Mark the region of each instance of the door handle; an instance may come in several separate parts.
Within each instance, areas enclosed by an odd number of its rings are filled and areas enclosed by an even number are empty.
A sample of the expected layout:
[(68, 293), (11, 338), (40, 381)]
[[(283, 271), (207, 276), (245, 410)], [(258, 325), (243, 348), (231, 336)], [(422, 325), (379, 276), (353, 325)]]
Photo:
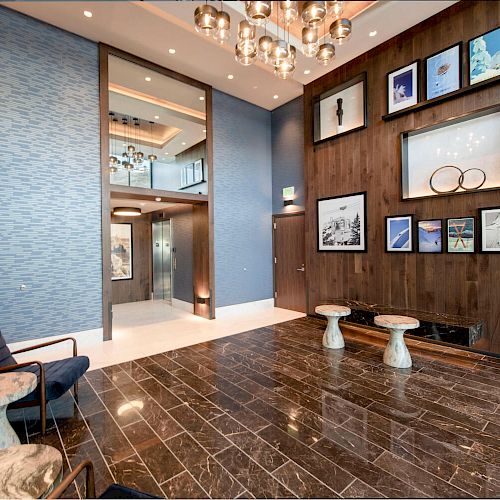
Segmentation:
[(303, 264), (301, 268), (297, 268), (296, 270), (301, 272), (305, 272), (305, 267)]

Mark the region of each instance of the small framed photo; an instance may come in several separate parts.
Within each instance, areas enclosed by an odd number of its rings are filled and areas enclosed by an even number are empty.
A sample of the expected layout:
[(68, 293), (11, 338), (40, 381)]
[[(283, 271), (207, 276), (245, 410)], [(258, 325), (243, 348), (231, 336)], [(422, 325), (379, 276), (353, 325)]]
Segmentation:
[(402, 215), (400, 216), (386, 216), (386, 252), (413, 252), (413, 215)]
[(500, 27), (499, 27), (470, 40), (468, 44), (469, 74), (469, 84), (473, 85), (500, 75)]
[(111, 223), (111, 278), (113, 281), (118, 280), (129, 280), (133, 279), (133, 258), (132, 223)]
[(351, 194), (325, 198), (317, 200), (317, 223), (318, 251), (338, 251), (367, 252), (366, 192)]
[(494, 207), (492, 208), (483, 208), (479, 210), (480, 228), (480, 252), (500, 253), (500, 207)]
[(419, 100), (419, 62), (418, 60), (408, 65), (393, 71), (387, 74), (388, 108), (388, 114), (393, 113), (417, 104)]
[(422, 220), (417, 222), (418, 253), (440, 253), (443, 251), (442, 236), (442, 219), (435, 219), (433, 220)]
[(430, 56), (425, 59), (425, 71), (426, 99), (432, 99), (460, 89), (462, 84), (462, 41), (452, 46)]
[(475, 253), (475, 217), (463, 217), (461, 218), (452, 218), (446, 219), (447, 239), (447, 253)]

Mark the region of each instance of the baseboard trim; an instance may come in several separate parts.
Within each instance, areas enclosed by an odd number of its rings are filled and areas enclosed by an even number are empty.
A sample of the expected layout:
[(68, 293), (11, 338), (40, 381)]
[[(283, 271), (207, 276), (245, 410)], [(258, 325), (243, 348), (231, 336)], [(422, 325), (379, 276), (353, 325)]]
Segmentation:
[(215, 318), (221, 318), (236, 315), (248, 314), (249, 313), (271, 308), (274, 308), (274, 299), (272, 298), (262, 300), (249, 302), (227, 306), (219, 307), (215, 308)]
[(192, 313), (194, 313), (194, 304), (193, 304), (189, 302), (174, 298), (172, 298), (172, 307), (186, 311)]

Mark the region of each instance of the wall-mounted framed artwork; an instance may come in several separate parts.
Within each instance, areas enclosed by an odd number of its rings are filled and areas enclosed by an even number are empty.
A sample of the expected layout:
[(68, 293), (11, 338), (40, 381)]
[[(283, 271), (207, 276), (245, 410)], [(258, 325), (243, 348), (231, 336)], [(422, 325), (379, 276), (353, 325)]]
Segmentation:
[(204, 182), (204, 173), (203, 160), (202, 158), (194, 162), (193, 167), (193, 181), (195, 184), (199, 183)]
[(385, 248), (386, 252), (413, 252), (413, 214), (408, 215), (388, 216), (385, 217), (385, 236), (386, 244)]
[(419, 85), (419, 61), (417, 60), (410, 64), (392, 71), (387, 74), (387, 110), (388, 114), (393, 113), (414, 105), (419, 102), (419, 94), (420, 90)]
[(462, 42), (458, 43), (431, 55), (426, 58), (424, 63), (425, 81), (425, 95), (428, 100), (441, 96), (460, 89), (462, 85)]
[(442, 219), (433, 219), (431, 220), (421, 220), (417, 222), (417, 251), (420, 253), (443, 253), (443, 248)]
[(460, 218), (450, 218), (446, 219), (447, 243), (447, 253), (475, 253), (475, 217), (462, 217)]
[(181, 170), (181, 182), (180, 189), (184, 189), (201, 183), (205, 181), (203, 160), (202, 158), (198, 160), (185, 166)]
[(499, 207), (481, 208), (479, 211), (480, 233), (480, 251), (486, 253), (500, 253), (500, 205)]
[(313, 127), (314, 144), (318, 144), (324, 141), (362, 129), (367, 127), (367, 100), (366, 73), (362, 73), (354, 78), (335, 87), (314, 98), (313, 107), (314, 122)]
[(486, 80), (500, 76), (500, 27), (472, 39), (468, 43), (469, 77), (470, 86)]
[(111, 272), (112, 280), (126, 280), (133, 279), (133, 251), (132, 228), (132, 223), (111, 223)]
[(403, 200), (483, 191), (488, 190), (500, 189), (500, 128), (498, 124), (500, 120), (500, 105), (495, 105), (435, 124), (401, 133), (401, 192)]
[(367, 222), (366, 199), (366, 192), (360, 192), (351, 194), (318, 199), (317, 202), (317, 225), (318, 251), (367, 252)]

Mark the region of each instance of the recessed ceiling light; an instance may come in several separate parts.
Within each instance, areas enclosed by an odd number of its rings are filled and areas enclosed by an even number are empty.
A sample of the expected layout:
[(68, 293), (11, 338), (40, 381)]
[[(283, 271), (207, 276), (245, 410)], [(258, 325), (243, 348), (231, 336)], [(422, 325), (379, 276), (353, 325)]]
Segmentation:
[(147, 76), (149, 77), (145, 77), (145, 81), (150, 82), (151, 81), (151, 77)]
[(377, 31), (375, 30), (370, 32), (369, 31), (369, 36), (372, 37), (376, 36), (377, 35)]
[(176, 52), (176, 50), (172, 48), (171, 48), (167, 51), (171, 54), (175, 54)]
[(166, 152), (163, 154), (167, 155), (170, 153)]
[(256, 89), (259, 87), (256, 85), (251, 88)]
[(204, 128), (203, 133), (206, 133), (206, 129), (205, 130)]
[(160, 118), (159, 115), (155, 115), (154, 118), (157, 120)]
[(126, 147), (128, 145), (125, 143), (123, 143), (123, 146)]
[(156, 196), (155, 201), (160, 202), (161, 202), (162, 198), (161, 197), (157, 197)]
[(309, 75), (311, 72), (311, 70), (307, 69), (305, 71), (304, 69), (304, 74), (307, 75)]
[(276, 93), (273, 97), (273, 99), (278, 99), (279, 97)]
[(182, 142), (183, 147), (185, 144), (186, 146), (186, 142)]
[(227, 78), (231, 80), (234, 78), (234, 75), (230, 74), (229, 75), (228, 73)]
[(205, 97), (204, 96), (200, 96), (199, 99), (200, 101), (204, 101), (205, 99)]
[(83, 13), (85, 17), (90, 18), (93, 16), (92, 12), (90, 11), (85, 10)]

